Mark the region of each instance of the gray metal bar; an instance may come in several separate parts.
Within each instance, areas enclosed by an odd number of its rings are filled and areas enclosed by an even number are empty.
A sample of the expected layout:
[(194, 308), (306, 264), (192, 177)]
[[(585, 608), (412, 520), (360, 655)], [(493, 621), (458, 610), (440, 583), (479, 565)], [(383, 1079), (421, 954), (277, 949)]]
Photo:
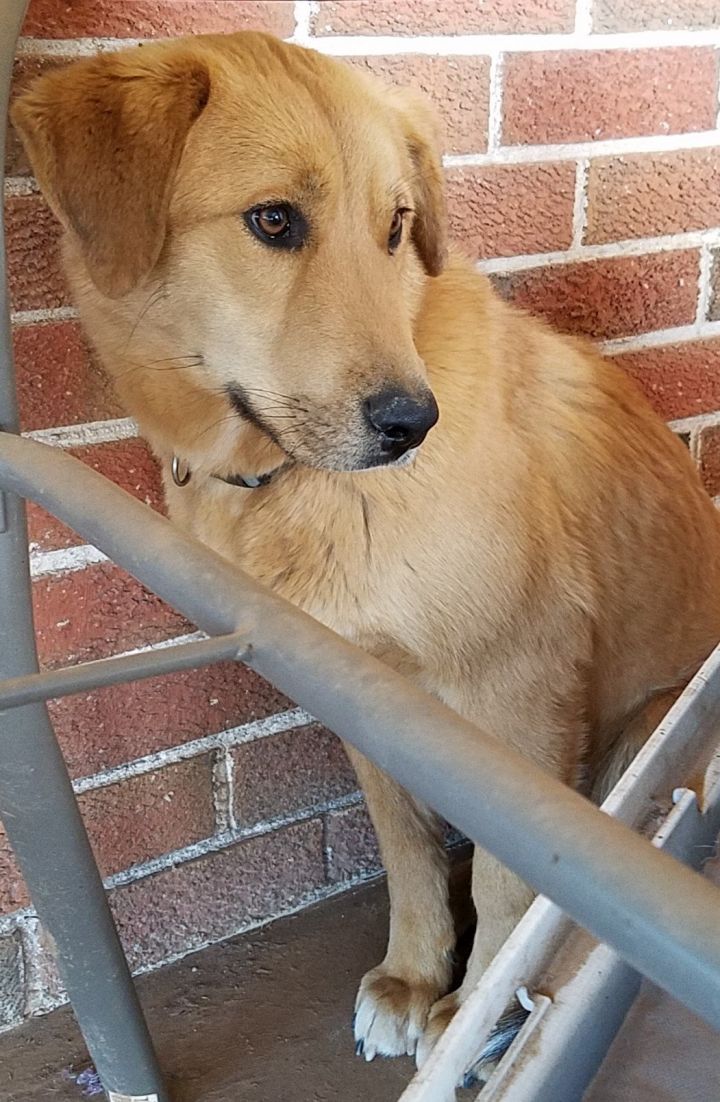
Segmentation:
[(246, 576), (228, 562), (68, 454), (30, 440), (0, 434), (0, 485), (37, 500), (209, 633), (228, 633), (243, 625), (251, 646), (248, 664), (442, 814), (659, 985), (720, 1029), (720, 892), (710, 884), (592, 806), (587, 801), (381, 664)]
[(231, 660), (242, 660), (245, 654), (245, 637), (241, 632), (203, 640), (84, 663), (77, 666), (36, 673), (0, 681), (0, 714), (5, 710), (40, 701), (61, 697), (134, 680), (138, 680)]
[[(87, 1045), (105, 1087), (129, 1101), (145, 1096), (155, 1102), (169, 1102), (83, 824), (73, 795), (72, 787), (44, 705), (31, 704), (0, 716), (0, 815), (40, 918), (56, 944), (59, 968)], [(4, 520), (0, 534), (0, 584), (2, 628), (0, 635), (0, 676), (18, 677), (38, 671), (31, 608), (25, 508), (20, 498), (8, 492), (2, 496)], [(0, 425), (16, 432), (18, 421), (13, 378), (3, 235), (0, 231)], [(14, 48), (26, 5), (18, 0), (4, 0), (0, 7), (0, 164), (4, 158), (6, 115)]]
[[(521, 986), (532, 992), (538, 1009), (538, 990), (546, 991), (547, 973), (552, 975), (552, 992), (558, 992), (558, 951), (563, 941), (577, 943), (577, 931), (565, 914), (544, 896), (537, 898), (497, 954), (428, 1059), (403, 1094), (400, 1102), (438, 1102), (455, 1098), (455, 1086), (476, 1063), (497, 1020)], [(720, 646), (707, 660), (666, 715), (601, 806), (605, 813), (636, 829), (655, 812), (657, 799), (669, 798), (673, 789), (689, 775), (694, 775), (699, 761), (708, 760), (717, 744), (720, 727)], [(599, 1012), (603, 1022), (594, 1021), (582, 1027), (593, 1035), (592, 1047), (596, 1046), (600, 1034), (611, 1026), (614, 1014), (624, 1015), (628, 1003), (622, 1003), (622, 991), (630, 1001), (639, 983), (637, 973), (608, 951), (629, 982), (615, 987), (612, 996), (602, 996)], [(545, 1018), (558, 1012), (557, 1003), (533, 1013), (521, 1032), (529, 1045), (545, 1056)], [(509, 1052), (484, 1090), (490, 1096), (511, 1063)], [(526, 1056), (520, 1035), (512, 1045), (513, 1062)], [(661, 847), (688, 864), (684, 854), (664, 843)], [(574, 976), (580, 966), (576, 956), (567, 970)], [(570, 1097), (577, 1100), (583, 1092), (579, 1089), (572, 1096), (572, 1079), (569, 1075)], [(707, 792), (713, 772), (709, 770), (702, 788)], [(720, 752), (712, 763), (720, 774)], [(567, 991), (563, 991), (562, 1004), (567, 1010)], [(584, 1049), (589, 1060), (591, 1048), (588, 1044)], [(664, 827), (655, 838), (664, 839)], [(701, 844), (700, 855), (709, 852)], [(593, 983), (601, 984), (597, 972)], [(535, 1029), (540, 1041), (533, 1040)]]

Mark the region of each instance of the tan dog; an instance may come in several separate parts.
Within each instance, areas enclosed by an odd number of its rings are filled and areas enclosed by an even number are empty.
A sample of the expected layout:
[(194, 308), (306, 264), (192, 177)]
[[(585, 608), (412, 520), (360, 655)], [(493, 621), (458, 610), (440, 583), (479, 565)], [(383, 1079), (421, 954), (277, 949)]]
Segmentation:
[[(88, 334), (163, 465), (171, 515), (209, 545), (345, 636), (392, 664), (467, 717), (566, 781), (590, 790), (644, 739), (665, 695), (686, 682), (720, 637), (720, 523), (685, 451), (618, 369), (578, 340), (563, 337), (500, 301), (470, 263), (454, 256), (446, 263), (442, 176), (431, 114), (409, 94), (391, 92), (338, 62), (255, 33), (158, 44), (86, 60), (42, 77), (13, 110), (42, 188), (64, 227), (66, 267)], [(447, 898), (447, 862), (434, 816), (349, 747), (380, 839), (392, 904), (388, 955), (360, 984), (355, 1031), (366, 1055), (426, 1052), (526, 908), (531, 891), (483, 851), (474, 856), (473, 892), (480, 920), (466, 979), (460, 991), (448, 996), (454, 936)], [(173, 456), (189, 482), (181, 489), (169, 478)]]

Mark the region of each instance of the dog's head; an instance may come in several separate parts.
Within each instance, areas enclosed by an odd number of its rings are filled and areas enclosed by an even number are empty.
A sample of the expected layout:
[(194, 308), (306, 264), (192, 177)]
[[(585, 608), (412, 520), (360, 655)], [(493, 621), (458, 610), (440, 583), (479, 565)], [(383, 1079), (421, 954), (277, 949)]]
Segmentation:
[[(216, 463), (220, 444), (230, 452), (250, 427), (300, 463), (349, 471), (396, 461), (422, 440), (438, 416), (411, 333), (426, 277), (440, 273), (445, 256), (445, 224), (441, 169), (432, 114), (411, 94), (388, 91), (342, 63), (259, 34), (241, 33), (158, 44), (91, 58), (42, 76), (15, 104), (13, 116), (46, 197), (66, 230), (67, 265), (84, 320), (131, 411), (177, 451), (195, 460), (212, 438)], [(218, 460), (232, 467), (230, 454)]]

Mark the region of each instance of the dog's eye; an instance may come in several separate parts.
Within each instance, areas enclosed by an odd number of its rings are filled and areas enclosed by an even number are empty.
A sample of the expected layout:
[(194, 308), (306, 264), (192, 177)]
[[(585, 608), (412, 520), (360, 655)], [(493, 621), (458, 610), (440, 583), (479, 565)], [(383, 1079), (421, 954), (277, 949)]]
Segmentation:
[(405, 214), (409, 212), (407, 208), (400, 208), (395, 211), (392, 219), (389, 231), (388, 242), (388, 250), (391, 254), (395, 252), (399, 245), (402, 238), (404, 219)]
[(251, 231), (259, 240), (268, 245), (286, 249), (297, 249), (304, 243), (307, 233), (307, 224), (301, 213), (288, 204), (274, 203), (252, 208), (243, 215), (245, 223)]

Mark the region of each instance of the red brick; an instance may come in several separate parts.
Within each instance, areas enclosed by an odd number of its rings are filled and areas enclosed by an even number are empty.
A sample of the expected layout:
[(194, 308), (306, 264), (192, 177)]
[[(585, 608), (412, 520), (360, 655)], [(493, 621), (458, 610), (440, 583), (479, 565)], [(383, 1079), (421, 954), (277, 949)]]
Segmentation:
[(349, 808), (329, 813), (326, 817), (325, 844), (328, 878), (331, 883), (341, 883), (360, 876), (370, 875), (379, 872), (382, 866), (376, 835), (364, 803)]
[(639, 384), (659, 414), (668, 420), (681, 418), (720, 409), (720, 339), (678, 344), (616, 355), (615, 359)]
[(69, 573), (37, 579), (32, 586), (36, 633), (40, 658), (43, 665), (51, 667), (70, 661), (81, 661), (107, 656), (118, 651), (169, 638), (192, 629), (185, 619), (123, 571), (111, 563), (102, 563)]
[(248, 29), (265, 30), (283, 37), (292, 34), (295, 26), (293, 2), (282, 0), (259, 2), (251, 0), (121, 0), (31, 0), (22, 33), (27, 36), (46, 38), (101, 37), (164, 37), (187, 34), (220, 33)]
[(720, 25), (720, 8), (715, 0), (594, 0), (593, 13), (593, 29), (597, 32), (616, 32), (640, 30), (672, 30), (716, 27)]
[[(94, 445), (70, 450), (73, 454), (95, 470), (109, 478), (134, 496), (161, 512), (163, 498), (159, 467), (143, 440), (136, 439)], [(34, 503), (29, 502), (27, 507), (30, 544), (37, 548), (45, 550), (77, 545), (84, 542), (76, 533)]]
[(101, 873), (106, 876), (211, 836), (215, 829), (212, 789), (212, 755), (206, 754), (201, 756), (123, 781), (113, 785), (86, 792), (79, 797), (79, 804)]
[(8, 276), (12, 307), (17, 310), (29, 310), (58, 307), (69, 303), (68, 291), (61, 271), (58, 244), (61, 232), (60, 227), (44, 201), (39, 195), (9, 197), (5, 201)]
[(74, 424), (123, 416), (124, 412), (114, 393), (111, 382), (92, 356), (78, 322), (65, 321), (32, 325), (15, 326), (13, 334), (16, 375), (21, 424), (24, 431)]
[(314, 724), (240, 746), (233, 751), (235, 770), (235, 813), (238, 824), (248, 824), (316, 806), (338, 797), (354, 792), (357, 787), (356, 778), (339, 739), (318, 725)]
[(717, 109), (716, 92), (717, 60), (711, 48), (681, 49), (624, 50), (511, 54), (505, 60), (503, 138), (504, 144), (545, 143), (609, 139), (615, 137), (695, 131), (714, 128)]
[(588, 197), (586, 242), (593, 244), (630, 238), (677, 233), (714, 227), (720, 223), (720, 148), (675, 151), (671, 153), (604, 158), (591, 162), (588, 181)]
[(113, 687), (80, 696), (67, 697), (50, 703), (51, 716), (69, 769), (74, 777), (84, 776), (242, 724), (254, 721), (287, 708), (291, 702), (244, 665), (228, 663)]
[(487, 147), (489, 96), (489, 57), (439, 57), (411, 54), (407, 55), (350, 58), (346, 60), (355, 67), (372, 73), (393, 85), (415, 87), (429, 97), (437, 107), (443, 128), (443, 148), (445, 152), (459, 154), (485, 151)]
[(707, 426), (699, 430), (697, 438), (696, 449), (700, 473), (704, 484), (708, 492), (713, 496), (720, 495), (720, 426)]
[(322, 823), (316, 819), (262, 835), (115, 890), (110, 898), (131, 965), (149, 964), (229, 936), (248, 926), (312, 901), (325, 881), (322, 852)]
[(607, 339), (689, 323), (695, 318), (699, 261), (696, 249), (672, 252), (598, 260), (525, 270), (495, 279), (495, 284), (502, 293), (518, 305), (546, 318), (560, 331)]
[(465, 252), (474, 257), (488, 257), (561, 250), (570, 246), (572, 238), (575, 174), (574, 163), (557, 163), (458, 168), (447, 172), (447, 187), (450, 227), (452, 236)]
[(29, 895), (23, 878), (17, 865), (4, 829), (0, 823), (0, 914), (6, 914), (28, 905), (30, 901)]
[(442, 4), (429, 0), (356, 0), (350, 3), (345, 0), (321, 2), (313, 21), (314, 32), (319, 35), (361, 34), (397, 35), (546, 32), (568, 32), (573, 29), (575, 10), (574, 0), (482, 0), (443, 0)]

